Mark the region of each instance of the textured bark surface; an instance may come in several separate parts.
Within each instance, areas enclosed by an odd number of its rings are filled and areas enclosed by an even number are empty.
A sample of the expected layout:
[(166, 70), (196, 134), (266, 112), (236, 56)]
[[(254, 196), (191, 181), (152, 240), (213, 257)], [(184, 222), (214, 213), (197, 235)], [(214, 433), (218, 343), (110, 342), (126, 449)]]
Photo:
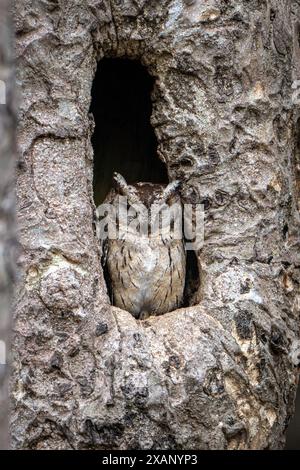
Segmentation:
[(10, 334), (12, 289), (13, 283), (15, 261), (14, 257), (15, 237), (14, 225), (15, 217), (15, 201), (13, 188), (15, 161), (15, 129), (16, 125), (15, 114), (13, 69), (12, 23), (9, 12), (10, 0), (0, 0), (0, 120), (0, 449), (6, 449), (8, 445), (8, 412), (9, 408), (8, 397), (8, 377), (6, 364)]
[[(18, 182), (18, 204), (24, 280), (20, 286), (16, 314), (13, 440), (15, 448), (58, 449), (84, 448), (229, 449), (275, 449), (283, 447), (286, 426), (293, 411), (299, 364), (299, 273), (297, 161), (298, 111), (292, 107), (292, 82), (298, 76), (299, 34), (297, 1), (246, 1), (116, 0), (20, 1), (15, 10), (20, 82), (23, 96), (19, 142), (22, 152)], [(170, 179), (183, 179), (186, 199), (206, 205), (205, 242), (199, 257), (201, 264), (201, 291), (198, 305), (141, 322), (109, 304), (100, 263), (100, 250), (95, 237), (92, 185), (93, 155), (91, 143), (93, 119), (89, 112), (92, 83), (98, 61), (105, 56), (139, 58), (155, 78), (152, 121), (159, 144), (159, 156), (166, 165)]]

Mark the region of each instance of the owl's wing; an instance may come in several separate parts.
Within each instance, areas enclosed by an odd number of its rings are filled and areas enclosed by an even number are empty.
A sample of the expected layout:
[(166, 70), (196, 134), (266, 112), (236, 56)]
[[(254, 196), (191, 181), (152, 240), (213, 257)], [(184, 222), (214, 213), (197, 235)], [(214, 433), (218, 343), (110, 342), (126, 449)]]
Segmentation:
[(100, 245), (101, 251), (101, 263), (103, 267), (105, 266), (107, 261), (108, 247), (108, 242), (107, 238), (104, 238), (101, 236), (100, 223), (102, 219), (99, 209), (102, 205), (110, 204), (113, 202), (115, 195), (115, 191), (113, 188), (108, 194), (102, 204), (96, 208), (96, 233), (97, 239)]
[[(108, 295), (109, 295), (111, 302), (113, 301), (112, 296), (112, 291), (110, 278), (108, 270), (107, 262), (109, 249), (109, 239), (101, 237), (101, 233), (100, 224), (102, 219), (101, 215), (101, 211), (99, 211), (99, 206), (96, 210), (96, 234), (98, 242), (100, 246), (101, 260), (101, 264), (103, 271), (104, 278), (106, 283)], [(108, 194), (102, 204), (109, 204), (113, 203), (116, 194), (113, 188)]]
[(107, 239), (103, 240), (102, 239), (101, 246), (101, 263), (103, 267), (105, 267), (107, 262), (108, 250), (109, 244)]
[(101, 246), (101, 263), (106, 286), (108, 295), (113, 306), (114, 302), (112, 284), (110, 275), (107, 262), (109, 253), (109, 241), (110, 240), (106, 239), (102, 241)]

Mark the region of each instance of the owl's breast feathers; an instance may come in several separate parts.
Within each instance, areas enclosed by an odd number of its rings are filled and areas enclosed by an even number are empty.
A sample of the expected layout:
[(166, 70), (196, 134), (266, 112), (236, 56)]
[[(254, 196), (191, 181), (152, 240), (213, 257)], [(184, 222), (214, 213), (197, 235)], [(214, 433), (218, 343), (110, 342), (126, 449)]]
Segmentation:
[(180, 307), (182, 301), (185, 282), (185, 251), (183, 242), (179, 240), (173, 240), (168, 243), (164, 240), (153, 239), (144, 237), (146, 239), (137, 239), (130, 242), (123, 240), (112, 240), (108, 242), (109, 246), (108, 250), (107, 263), (115, 305), (130, 312), (137, 318), (166, 313)]

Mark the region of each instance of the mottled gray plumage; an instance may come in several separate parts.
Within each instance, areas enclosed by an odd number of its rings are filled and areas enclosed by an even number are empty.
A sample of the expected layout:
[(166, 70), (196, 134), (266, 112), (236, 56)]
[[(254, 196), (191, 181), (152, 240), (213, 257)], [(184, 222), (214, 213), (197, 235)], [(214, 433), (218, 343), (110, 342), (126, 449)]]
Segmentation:
[[(171, 230), (166, 229), (162, 232), (151, 233), (148, 237), (133, 233), (130, 237), (106, 240), (103, 247), (104, 259), (104, 267), (106, 271), (111, 292), (112, 303), (116, 306), (126, 310), (139, 319), (144, 319), (151, 315), (160, 315), (180, 307), (182, 303), (185, 284), (186, 266), (186, 257), (183, 239), (175, 238), (171, 224)], [(119, 195), (127, 197), (127, 209), (137, 204), (143, 204), (149, 213), (150, 207), (154, 204), (181, 204), (178, 192), (179, 182), (177, 181), (171, 183), (167, 186), (149, 183), (139, 183), (129, 186), (121, 175), (115, 173), (114, 178), (116, 189), (112, 189), (105, 202), (117, 205)]]

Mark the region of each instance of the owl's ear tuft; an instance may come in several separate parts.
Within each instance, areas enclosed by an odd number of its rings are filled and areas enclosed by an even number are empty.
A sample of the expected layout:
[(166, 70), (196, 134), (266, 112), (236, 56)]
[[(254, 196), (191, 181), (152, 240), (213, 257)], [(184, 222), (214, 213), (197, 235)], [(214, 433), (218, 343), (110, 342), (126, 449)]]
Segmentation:
[(128, 194), (128, 185), (124, 177), (120, 174), (116, 172), (114, 172), (113, 177), (113, 181), (116, 188), (122, 195), (127, 196)]
[(179, 192), (181, 186), (181, 182), (178, 180), (176, 180), (172, 182), (168, 184), (168, 185), (164, 190), (162, 196), (162, 200), (166, 202), (174, 195)]
[(114, 185), (119, 193), (120, 194), (127, 197), (130, 204), (141, 204), (141, 202), (138, 196), (136, 189), (132, 186), (128, 185), (124, 177), (120, 174), (115, 172), (113, 176)]

